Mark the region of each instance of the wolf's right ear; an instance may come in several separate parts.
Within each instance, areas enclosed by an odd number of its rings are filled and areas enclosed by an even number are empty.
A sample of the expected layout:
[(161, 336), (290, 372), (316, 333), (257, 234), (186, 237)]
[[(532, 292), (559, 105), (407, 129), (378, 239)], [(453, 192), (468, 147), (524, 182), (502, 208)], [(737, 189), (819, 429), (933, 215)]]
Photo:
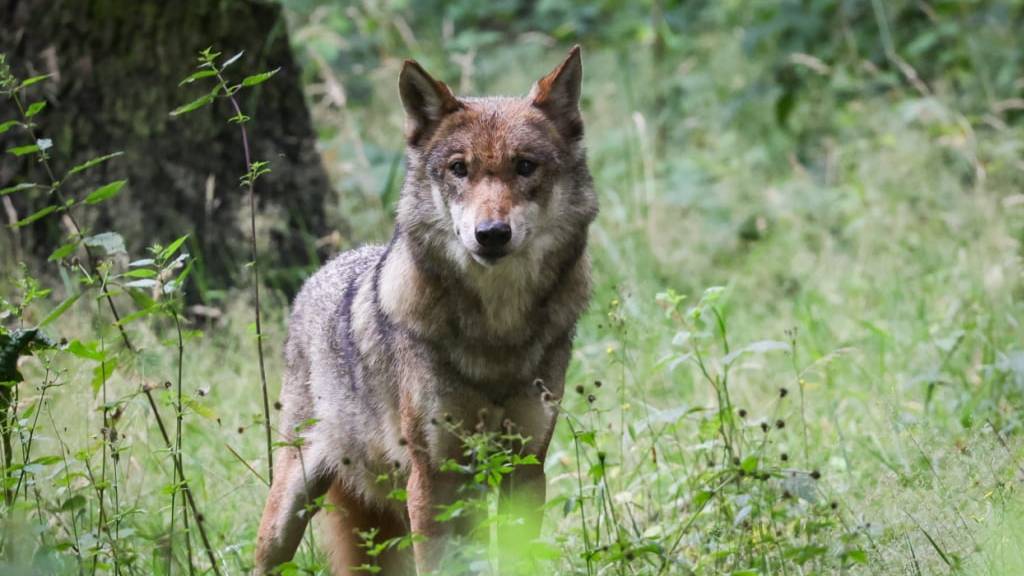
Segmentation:
[(416, 61), (406, 60), (402, 69), (399, 80), (400, 96), (406, 113), (405, 134), (409, 144), (415, 146), (428, 134), (432, 131), (444, 116), (461, 108), (462, 104), (456, 99), (447, 85), (431, 77)]

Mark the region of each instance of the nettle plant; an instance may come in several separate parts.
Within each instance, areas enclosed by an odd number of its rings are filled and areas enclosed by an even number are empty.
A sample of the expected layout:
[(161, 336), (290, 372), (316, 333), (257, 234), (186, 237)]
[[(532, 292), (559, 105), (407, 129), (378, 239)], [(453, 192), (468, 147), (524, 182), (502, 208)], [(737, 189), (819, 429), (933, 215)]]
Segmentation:
[(205, 107), (220, 98), (228, 100), (234, 113), (227, 121), (238, 125), (244, 153), (245, 172), (240, 178), (240, 183), (247, 194), (250, 212), (250, 248), (251, 260), (249, 264), (253, 271), (252, 287), (254, 300), (256, 346), (259, 365), (263, 405), (265, 441), (268, 467), (267, 472), (269, 484), (273, 482), (273, 444), (270, 420), (270, 406), (264, 357), (260, 287), (260, 269), (257, 249), (255, 184), (260, 177), (270, 172), (270, 162), (254, 160), (251, 155), (249, 136), (246, 126), (251, 120), (241, 109), (237, 95), (241, 90), (262, 84), (274, 76), (280, 68), (247, 76), (239, 83), (230, 83), (226, 75), (227, 68), (241, 59), (245, 52), (239, 52), (225, 60), (219, 61), (221, 54), (209, 47), (199, 52), (197, 69), (179, 83), (179, 87), (200, 82), (212, 83), (212, 88), (197, 98), (175, 109), (170, 115), (177, 117)]
[[(636, 345), (619, 295), (607, 305), (605, 327), (613, 339), (608, 348), (610, 386), (601, 381), (575, 385), (576, 396), (563, 402), (563, 416), (572, 436), (572, 458), (564, 463), (577, 486), (574, 494), (557, 498), (548, 506), (561, 506), (564, 517), (577, 516), (578, 528), (560, 542), (574, 553), (565, 560), (573, 574), (730, 574), (734, 575), (831, 573), (847, 571), (868, 562), (869, 533), (857, 525), (808, 456), (804, 406), (804, 377), (832, 357), (801, 368), (797, 362), (795, 331), (787, 333), (788, 341), (763, 340), (740, 348), (731, 347), (721, 302), (726, 289), (708, 288), (697, 303), (688, 307), (684, 296), (670, 290), (657, 295), (657, 302), (675, 331), (673, 353), (658, 361), (662, 369), (670, 372), (692, 365), (699, 379), (712, 390), (715, 404), (656, 411), (642, 407), (644, 394), (627, 383), (634, 361), (630, 348)], [(774, 352), (790, 355), (793, 387), (779, 387), (775, 400), (755, 413), (735, 404), (730, 388), (730, 371), (742, 356)], [(798, 414), (795, 424), (785, 420), (785, 414)], [(790, 454), (788, 446), (799, 446), (799, 454)], [(619, 379), (617, 396), (611, 389)]]
[[(4, 439), (0, 483), (4, 492), (0, 557), (15, 564), (30, 562), (49, 570), (171, 573), (174, 567), (222, 572), (182, 463), (182, 424), (186, 414), (210, 415), (201, 403), (202, 389), (186, 396), (182, 379), (185, 344), (202, 333), (187, 329), (182, 290), (192, 268), (192, 259), (181, 249), (188, 235), (149, 248), (146, 257), (132, 260), (122, 237), (114, 231), (93, 232), (80, 224), (79, 214), (120, 194), (128, 182), (119, 180), (102, 185), (80, 198), (66, 192), (68, 182), (87, 171), (122, 154), (114, 152), (93, 158), (60, 172), (50, 153), (52, 141), (39, 135), (35, 119), (46, 107), (45, 101), (28, 101), (29, 88), (47, 79), (46, 75), (21, 80), (13, 75), (4, 57), (0, 54), (0, 93), (15, 109), (18, 117), (0, 123), (0, 133), (20, 129), (27, 142), (7, 149), (8, 155), (34, 157), (47, 177), (43, 182), (24, 181), (0, 189), (0, 194), (36, 194), (47, 200), (45, 206), (11, 225), (16, 228), (60, 215), (67, 230), (63, 243), (50, 254), (48, 261), (59, 268), (69, 295), (40, 320), (32, 323), (34, 304), (51, 294), (23, 266), (17, 300), (0, 299), (0, 435)], [(122, 430), (127, 414), (141, 407), (155, 420), (172, 471), (163, 490), (170, 505), (151, 531), (140, 539), (137, 524), (150, 514), (123, 498), (131, 467), (120, 457), (131, 448), (133, 432)], [(50, 391), (65, 386), (82, 367), (91, 372), (91, 391), (101, 417), (99, 429), (87, 430), (85, 439), (67, 437), (68, 427), (54, 421)], [(129, 325), (147, 319), (157, 333), (172, 325), (176, 337), (159, 345), (177, 351), (174, 374), (155, 380), (147, 371), (145, 355), (154, 351), (140, 349), (128, 332)], [(69, 339), (48, 337), (47, 331), (60, 331), (57, 321), (80, 300), (87, 301), (94, 301), (95, 338)], [(34, 354), (38, 357), (37, 379), (23, 376), (19, 359)], [(39, 455), (34, 450), (43, 436), (57, 452)], [(117, 372), (122, 381), (136, 384), (127, 391), (111, 382)], [(169, 409), (174, 413), (174, 427), (166, 425), (162, 412)], [(203, 548), (205, 562), (199, 560), (193, 546)], [(51, 426), (41, 435), (40, 420)], [(126, 315), (122, 309), (127, 303), (133, 307)]]

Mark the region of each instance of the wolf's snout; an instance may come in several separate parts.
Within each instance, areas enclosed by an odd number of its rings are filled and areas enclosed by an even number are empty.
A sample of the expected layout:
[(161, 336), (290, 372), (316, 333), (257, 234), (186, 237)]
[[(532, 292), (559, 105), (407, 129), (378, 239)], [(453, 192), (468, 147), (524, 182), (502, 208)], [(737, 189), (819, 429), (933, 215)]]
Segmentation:
[(511, 226), (506, 222), (491, 220), (487, 220), (477, 225), (475, 231), (475, 237), (478, 243), (484, 248), (490, 250), (500, 249), (511, 241), (512, 233)]

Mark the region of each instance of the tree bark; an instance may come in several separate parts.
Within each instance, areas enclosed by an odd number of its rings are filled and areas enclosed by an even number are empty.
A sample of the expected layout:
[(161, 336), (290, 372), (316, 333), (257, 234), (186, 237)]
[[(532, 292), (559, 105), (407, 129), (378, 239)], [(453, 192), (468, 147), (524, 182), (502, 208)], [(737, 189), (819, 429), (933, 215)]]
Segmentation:
[[(101, 184), (126, 177), (128, 184), (114, 200), (76, 213), (92, 233), (113, 230), (123, 235), (132, 257), (144, 257), (146, 246), (191, 232), (190, 252), (199, 259), (190, 300), (214, 300), (219, 291), (242, 279), (248, 258), (247, 204), (238, 179), (246, 171), (238, 127), (226, 121), (234, 113), (225, 100), (175, 119), (168, 112), (202, 94), (209, 84), (177, 85), (196, 67), (198, 50), (211, 46), (226, 58), (244, 49), (245, 55), (226, 70), (229, 78), (239, 82), (244, 76), (280, 67), (280, 72), (269, 81), (240, 93), (242, 109), (252, 118), (249, 128), (254, 160), (270, 161), (272, 172), (257, 182), (261, 255), (267, 283), (293, 292), (309, 267), (318, 263), (313, 241), (326, 231), (323, 206), (329, 192), (328, 180), (315, 147), (316, 140), (300, 86), (300, 73), (291, 52), (286, 25), (278, 5), (250, 0), (0, 0), (0, 46), (19, 77), (50, 73), (53, 77), (28, 89), (27, 101), (45, 100), (48, 106), (36, 117), (41, 137), (53, 139), (51, 155), (58, 174), (85, 160), (119, 150), (125, 155), (69, 180), (63, 193), (79, 198)], [(58, 218), (47, 218), (20, 233), (23, 252), (44, 257), (62, 241)], [(23, 181), (45, 182), (45, 175), (33, 158), (5, 155), (0, 161), (0, 187)], [(22, 192), (12, 199), (20, 218), (47, 204), (51, 199)], [(1, 149), (29, 142), (22, 131), (12, 130), (0, 137)], [(14, 105), (0, 102), (0, 121), (15, 116)]]

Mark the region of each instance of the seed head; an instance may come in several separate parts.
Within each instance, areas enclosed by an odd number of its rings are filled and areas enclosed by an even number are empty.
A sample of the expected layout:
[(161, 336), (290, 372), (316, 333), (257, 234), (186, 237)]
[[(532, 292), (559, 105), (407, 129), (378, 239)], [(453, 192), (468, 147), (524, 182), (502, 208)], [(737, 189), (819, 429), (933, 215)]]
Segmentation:
[(239, 426), (237, 429), (237, 431), (239, 434), (243, 434), (245, 432), (245, 428), (243, 426)]
[(781, 429), (785, 428), (785, 421), (781, 419), (778, 419), (775, 423), (776, 428)]
[(341, 461), (342, 465), (347, 466), (351, 465), (351, 460), (349, 457), (345, 456), (346, 457), (342, 457)]
[(597, 380), (593, 383), (596, 388), (600, 388), (604, 385), (603, 384), (601, 380)]
[(593, 394), (589, 394), (587, 397), (587, 401), (592, 404), (596, 401), (596, 396)]
[(762, 422), (760, 425), (761, 428), (763, 432), (767, 433), (769, 429), (769, 426), (767, 422)]
[(817, 480), (821, 478), (821, 472), (816, 469), (810, 473), (810, 477), (815, 480)]
[(575, 387), (575, 391), (579, 394), (583, 394), (585, 391), (584, 387), (582, 385), (578, 385)]
[(781, 387), (779, 391), (780, 398), (785, 398), (788, 394), (788, 389), (784, 387)]
[(789, 457), (787, 453), (783, 453), (780, 455), (780, 459), (784, 462), (788, 461), (789, 459)]
[(830, 501), (830, 508), (833, 510), (837, 510), (838, 508), (838, 504), (836, 501), (832, 501), (831, 503)]
[(281, 410), (283, 406), (281, 402), (279, 401), (275, 401), (273, 406), (275, 410)]
[(741, 408), (740, 410), (739, 408), (738, 415), (742, 418), (746, 418), (747, 414), (748, 414), (746, 409)]

